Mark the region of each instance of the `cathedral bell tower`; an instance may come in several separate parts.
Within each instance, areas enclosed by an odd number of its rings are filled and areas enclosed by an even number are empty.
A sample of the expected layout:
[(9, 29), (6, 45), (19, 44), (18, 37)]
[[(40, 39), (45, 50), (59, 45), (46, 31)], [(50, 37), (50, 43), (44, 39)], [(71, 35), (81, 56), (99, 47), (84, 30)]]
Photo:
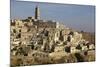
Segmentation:
[(40, 7), (36, 6), (35, 11), (35, 19), (40, 19), (40, 13), (39, 8)]

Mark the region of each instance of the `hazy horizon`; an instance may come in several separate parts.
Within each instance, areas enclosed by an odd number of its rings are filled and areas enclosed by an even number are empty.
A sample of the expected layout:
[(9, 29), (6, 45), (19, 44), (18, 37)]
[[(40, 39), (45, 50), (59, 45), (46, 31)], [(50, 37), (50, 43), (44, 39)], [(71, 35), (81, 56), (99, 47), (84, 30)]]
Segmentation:
[(42, 19), (47, 20), (54, 20), (64, 24), (65, 25), (70, 28), (81, 31), (82, 30), (88, 32), (95, 32), (95, 6), (85, 5), (81, 5), (65, 4), (58, 4), (48, 3), (32, 2), (26, 2), (11, 0), (11, 19), (24, 19), (30, 16), (34, 16), (34, 13), (36, 5), (38, 5), (40, 9), (41, 20)]

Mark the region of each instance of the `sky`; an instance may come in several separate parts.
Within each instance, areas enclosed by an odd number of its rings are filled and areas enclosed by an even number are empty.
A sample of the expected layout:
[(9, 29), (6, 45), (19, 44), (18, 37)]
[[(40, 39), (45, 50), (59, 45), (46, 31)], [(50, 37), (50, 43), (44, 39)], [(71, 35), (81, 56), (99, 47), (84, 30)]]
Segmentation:
[(67, 4), (60, 4), (54, 3), (56, 4), (52, 3), (48, 3), (34, 2), (19, 1), (11, 0), (11, 19), (24, 19), (28, 17), (36, 15), (34, 13), (36, 5), (38, 5), (40, 9), (40, 13), (41, 19), (48, 20), (54, 20), (65, 25), (65, 26), (76, 30), (81, 31), (81, 30), (87, 32), (95, 32), (95, 6), (91, 5), (93, 6), (89, 5), (83, 5)]

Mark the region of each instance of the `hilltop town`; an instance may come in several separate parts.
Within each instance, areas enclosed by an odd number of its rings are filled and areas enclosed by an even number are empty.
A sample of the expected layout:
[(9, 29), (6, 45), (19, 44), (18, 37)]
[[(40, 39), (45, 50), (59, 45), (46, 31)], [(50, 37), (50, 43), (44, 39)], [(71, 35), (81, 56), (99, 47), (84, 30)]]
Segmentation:
[(38, 6), (36, 6), (35, 11), (35, 16), (33, 17), (29, 17), (26, 19), (18, 20), (20, 19), (13, 19), (9, 22), (11, 22), (11, 31), (10, 29), (11, 35), (11, 65), (14, 66), (29, 65), (44, 64), (48, 64), (65, 63), (69, 63), (82, 62), (95, 61), (95, 44), (88, 41), (84, 39), (82, 33), (80, 32), (75, 31), (72, 29), (70, 29), (59, 22), (54, 21), (50, 20), (41, 20), (40, 15), (40, 11)]

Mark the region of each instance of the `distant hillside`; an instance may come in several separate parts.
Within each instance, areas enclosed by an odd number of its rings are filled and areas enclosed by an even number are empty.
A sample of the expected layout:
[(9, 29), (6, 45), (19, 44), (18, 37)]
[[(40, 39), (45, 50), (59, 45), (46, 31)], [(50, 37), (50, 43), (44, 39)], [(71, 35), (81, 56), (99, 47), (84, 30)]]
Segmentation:
[(81, 32), (83, 36), (83, 38), (91, 43), (94, 43), (95, 45), (95, 33), (83, 32)]

